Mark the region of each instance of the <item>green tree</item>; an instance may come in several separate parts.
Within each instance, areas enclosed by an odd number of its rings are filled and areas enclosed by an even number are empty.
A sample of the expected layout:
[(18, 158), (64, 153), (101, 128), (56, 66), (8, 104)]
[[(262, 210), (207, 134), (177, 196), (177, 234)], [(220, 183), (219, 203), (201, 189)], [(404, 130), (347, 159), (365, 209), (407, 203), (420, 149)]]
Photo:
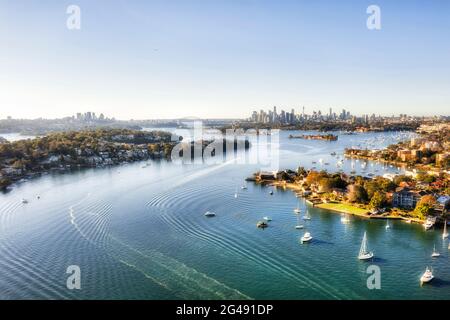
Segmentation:
[(372, 209), (380, 208), (386, 205), (386, 197), (384, 193), (376, 190), (372, 197), (369, 204)]
[(433, 212), (434, 205), (436, 204), (436, 199), (434, 196), (430, 195), (424, 195), (417, 204), (415, 209), (414, 211), (418, 217), (423, 219), (425, 217)]
[(354, 184), (349, 186), (348, 201), (354, 203), (363, 203), (367, 202), (368, 199), (367, 192), (362, 185)]

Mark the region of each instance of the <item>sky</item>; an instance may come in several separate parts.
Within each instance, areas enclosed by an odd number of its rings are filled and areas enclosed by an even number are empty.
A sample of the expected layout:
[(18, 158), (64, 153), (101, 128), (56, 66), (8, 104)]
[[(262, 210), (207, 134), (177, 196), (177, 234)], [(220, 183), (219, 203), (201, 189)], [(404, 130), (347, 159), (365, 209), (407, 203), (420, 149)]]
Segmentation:
[[(397, 115), (401, 113), (420, 115), (450, 115), (450, 0), (371, 0), (315, 1), (287, 0), (164, 0), (160, 1), (116, 0), (40, 0), (0, 0), (0, 119), (10, 116), (14, 118), (61, 117), (81, 112), (92, 111), (121, 119), (179, 118), (184, 117), (219, 118), (241, 118), (250, 116), (251, 111), (272, 108), (300, 111), (304, 105), (307, 114), (317, 109), (327, 113), (330, 107), (337, 112), (344, 108), (355, 114)], [(381, 30), (369, 30), (366, 25), (368, 5), (377, 4), (381, 10)], [(65, 12), (69, 5), (77, 5), (81, 10), (81, 30), (69, 30), (65, 24), (70, 15)]]

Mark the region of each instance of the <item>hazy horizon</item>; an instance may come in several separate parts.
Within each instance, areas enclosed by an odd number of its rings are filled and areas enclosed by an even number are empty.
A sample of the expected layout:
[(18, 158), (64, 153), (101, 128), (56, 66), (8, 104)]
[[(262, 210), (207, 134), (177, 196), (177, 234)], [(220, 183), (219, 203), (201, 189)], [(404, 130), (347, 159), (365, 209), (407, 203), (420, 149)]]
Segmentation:
[[(253, 110), (268, 109), (275, 105), (280, 109), (300, 111), (304, 105), (308, 114), (317, 109), (327, 114), (330, 107), (338, 113), (344, 108), (357, 115), (372, 114), (388, 116), (402, 114), (423, 116), (450, 115), (450, 44), (447, 40), (450, 27), (450, 2), (434, 1), (374, 1), (381, 9), (381, 30), (368, 30), (366, 26), (368, 2), (356, 0), (339, 3), (332, 1), (285, 1), (281, 3), (269, 1), (170, 1), (90, 1), (60, 2), (48, 1), (20, 3), (16, 1), (0, 0), (0, 38), (4, 46), (0, 57), (0, 120), (10, 116), (17, 119), (60, 118), (88, 111), (120, 119), (175, 119), (193, 116), (206, 119), (229, 119), (248, 118)], [(81, 30), (70, 30), (66, 28), (67, 8), (72, 3), (81, 8)]]

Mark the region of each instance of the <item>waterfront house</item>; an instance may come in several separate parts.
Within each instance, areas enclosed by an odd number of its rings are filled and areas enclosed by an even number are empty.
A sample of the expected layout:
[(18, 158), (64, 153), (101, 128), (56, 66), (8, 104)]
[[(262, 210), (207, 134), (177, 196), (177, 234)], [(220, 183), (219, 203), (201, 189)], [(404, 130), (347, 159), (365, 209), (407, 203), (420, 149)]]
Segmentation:
[(412, 190), (407, 187), (398, 187), (395, 191), (392, 196), (392, 206), (395, 207), (411, 209), (415, 208), (416, 204), (418, 203), (422, 196), (421, 192), (419, 192)]
[(437, 203), (435, 207), (436, 210), (439, 211), (444, 212), (444, 211), (449, 209), (450, 207), (450, 196), (446, 195), (444, 195), (437, 198)]

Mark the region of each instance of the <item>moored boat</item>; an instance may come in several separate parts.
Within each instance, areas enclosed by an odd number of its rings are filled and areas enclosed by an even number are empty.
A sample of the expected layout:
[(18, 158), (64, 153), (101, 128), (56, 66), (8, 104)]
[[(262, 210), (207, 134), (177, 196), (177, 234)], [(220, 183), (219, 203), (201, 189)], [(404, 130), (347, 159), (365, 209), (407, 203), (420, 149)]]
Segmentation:
[(358, 256), (358, 259), (361, 260), (368, 260), (373, 258), (374, 256), (373, 252), (369, 251), (367, 248), (367, 236), (365, 231), (364, 234), (360, 249)]
[(421, 277), (420, 280), (421, 284), (425, 283), (429, 283), (430, 282), (434, 279), (434, 276), (431, 269), (428, 267), (427, 267), (425, 272), (424, 273)]

